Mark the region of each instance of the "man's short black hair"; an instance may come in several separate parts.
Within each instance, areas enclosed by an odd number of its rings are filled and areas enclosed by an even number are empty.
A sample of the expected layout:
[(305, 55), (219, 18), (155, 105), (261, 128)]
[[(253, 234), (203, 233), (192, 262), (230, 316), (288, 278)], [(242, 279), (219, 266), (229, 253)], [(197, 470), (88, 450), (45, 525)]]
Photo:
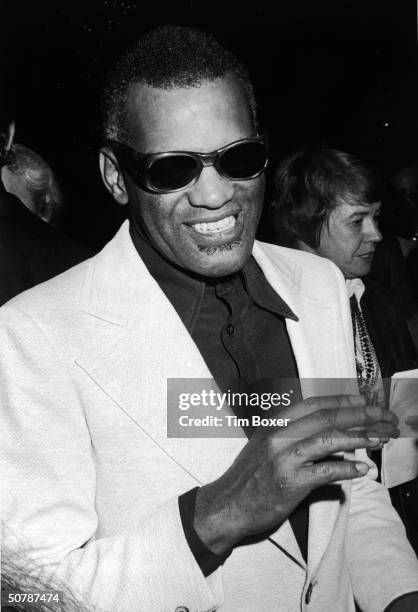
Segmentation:
[(126, 105), (131, 84), (143, 83), (156, 88), (167, 89), (196, 86), (206, 80), (210, 81), (231, 74), (235, 76), (242, 87), (247, 98), (255, 127), (256, 127), (256, 103), (253, 88), (247, 71), (235, 55), (222, 47), (212, 35), (188, 27), (167, 25), (158, 27), (145, 34), (135, 45), (122, 55), (108, 74), (102, 98), (102, 112), (103, 116), (102, 135), (105, 141), (110, 139), (126, 141), (129, 132), (126, 123)]
[(280, 242), (288, 246), (296, 246), (299, 239), (314, 249), (318, 248), (323, 224), (327, 223), (332, 210), (342, 203), (368, 205), (382, 200), (384, 193), (384, 183), (379, 173), (371, 166), (367, 165), (351, 154), (337, 150), (324, 148), (301, 150), (284, 159), (277, 168), (274, 178), (274, 193), (272, 207), (275, 227), (279, 235)]

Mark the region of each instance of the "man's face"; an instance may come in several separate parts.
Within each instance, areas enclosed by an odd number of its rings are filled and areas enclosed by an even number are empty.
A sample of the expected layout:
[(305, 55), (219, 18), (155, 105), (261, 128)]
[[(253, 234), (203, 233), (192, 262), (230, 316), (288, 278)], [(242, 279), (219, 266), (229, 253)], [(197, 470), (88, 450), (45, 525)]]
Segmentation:
[[(256, 229), (261, 212), (264, 190), (264, 175), (245, 181), (232, 181), (220, 175), (213, 165), (203, 168), (199, 178), (179, 191), (161, 194), (150, 193), (137, 186), (124, 174), (131, 213), (141, 225), (160, 252), (179, 266), (202, 275), (219, 276), (230, 274), (241, 269), (250, 256)], [(240, 87), (233, 78), (222, 78), (212, 81), (204, 81), (200, 86), (165, 90), (138, 84), (132, 88), (129, 100), (130, 146), (142, 153), (177, 151), (211, 152), (239, 139), (255, 136), (247, 101)]]
[(319, 247), (316, 249), (316, 253), (333, 261), (341, 269), (346, 279), (362, 277), (367, 274), (370, 270), (376, 245), (382, 238), (377, 226), (377, 217), (380, 211), (380, 202), (369, 205), (353, 205), (342, 202), (331, 212), (328, 222), (322, 228)]

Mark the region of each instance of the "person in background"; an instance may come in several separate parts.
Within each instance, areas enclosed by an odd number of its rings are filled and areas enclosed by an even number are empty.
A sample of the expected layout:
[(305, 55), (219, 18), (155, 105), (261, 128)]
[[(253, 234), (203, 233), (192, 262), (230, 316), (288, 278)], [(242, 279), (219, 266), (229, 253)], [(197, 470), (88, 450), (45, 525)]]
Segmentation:
[(418, 162), (412, 163), (410, 159), (408, 165), (396, 169), (390, 176), (389, 183), (388, 196), (386, 204), (387, 210), (384, 216), (384, 221), (390, 228), (392, 233), (396, 235), (400, 244), (403, 256), (407, 259), (410, 253), (416, 249), (418, 234)]
[[(345, 278), (352, 315), (357, 373), (360, 390), (367, 394), (384, 392), (383, 380), (391, 377), (394, 373), (417, 368), (417, 355), (399, 300), (395, 299), (391, 290), (370, 275), (374, 254), (382, 238), (378, 225), (384, 186), (378, 174), (351, 154), (327, 148), (299, 150), (281, 161), (274, 175), (275, 190), (272, 211), (279, 243), (329, 259), (339, 267)], [(391, 499), (405, 525), (409, 539), (418, 554), (418, 483), (415, 479), (390, 488)], [(392, 461), (389, 448), (383, 448), (383, 463)], [(380, 463), (380, 451), (373, 456)], [(399, 440), (397, 444), (406, 442)]]
[(417, 193), (418, 167), (416, 163), (411, 163), (413, 156), (407, 161), (402, 161), (396, 157), (396, 166), (386, 169), (390, 179), (386, 179), (380, 219), (380, 229), (384, 237), (376, 248), (369, 276), (388, 289), (407, 321), (408, 327), (416, 348), (418, 351), (418, 295), (416, 277), (416, 235), (418, 231), (418, 204)]
[(10, 163), (4, 165), (1, 170), (1, 179), (7, 192), (13, 194), (35, 215), (52, 226), (57, 228), (61, 225), (63, 213), (64, 202), (62, 190), (51, 168), (41, 156), (31, 149), (16, 142), (10, 149), (11, 159)]
[(368, 277), (374, 278), (379, 284), (384, 286), (390, 291), (400, 310), (408, 323), (415, 317), (418, 311), (418, 302), (414, 296), (405, 260), (398, 237), (387, 233), (383, 233), (382, 241), (377, 244), (373, 259), (372, 265)]
[[(390, 182), (394, 196), (390, 213), (404, 222), (400, 224), (399, 232), (399, 239), (404, 257), (409, 280), (415, 300), (418, 304), (418, 251), (417, 247), (418, 241), (418, 163), (416, 162), (407, 166), (397, 170), (391, 177)], [(418, 346), (418, 315), (416, 314), (411, 324), (416, 343)]]
[(13, 149), (14, 123), (5, 112), (2, 116), (0, 107), (0, 280), (0, 306), (17, 294), (62, 272), (91, 256), (91, 250), (77, 243), (39, 218), (25, 206), (19, 198), (6, 190), (3, 183), (3, 178), (10, 182), (11, 172), (4, 168), (15, 167), (16, 161)]
[(409, 262), (414, 256), (415, 251), (411, 252), (406, 262), (400, 242), (401, 238), (387, 233), (385, 233), (381, 242), (377, 244), (373, 259), (371, 270), (368, 275), (368, 279), (373, 279), (390, 293), (400, 312), (407, 323), (410, 334), (416, 349), (418, 352), (418, 301), (413, 289), (414, 284), (410, 273)]

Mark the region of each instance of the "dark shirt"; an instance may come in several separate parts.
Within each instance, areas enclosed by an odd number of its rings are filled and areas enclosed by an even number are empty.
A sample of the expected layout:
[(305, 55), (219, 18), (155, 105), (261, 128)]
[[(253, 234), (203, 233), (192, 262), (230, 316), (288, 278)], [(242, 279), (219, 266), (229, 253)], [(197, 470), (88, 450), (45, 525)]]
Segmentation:
[[(165, 259), (135, 227), (131, 225), (131, 236), (138, 252), (150, 272), (175, 308), (186, 328), (195, 342), (215, 380), (222, 391), (232, 390), (281, 393), (292, 387), (294, 391), (292, 400), (297, 401), (301, 396), (297, 368), (285, 323), (285, 318), (298, 319), (293, 312), (268, 283), (254, 259), (250, 258), (241, 273), (222, 278), (204, 278), (184, 271)], [(193, 526), (194, 512), (197, 487), (179, 497), (180, 515), (188, 544), (205, 576), (213, 572), (228, 557), (215, 555), (201, 541)], [(290, 520), (302, 553), (306, 559), (307, 541), (307, 505), (303, 504), (291, 515)], [(254, 414), (255, 408), (243, 407), (244, 412), (236, 415), (249, 417), (249, 410)], [(254, 431), (247, 427), (245, 432), (249, 438)]]

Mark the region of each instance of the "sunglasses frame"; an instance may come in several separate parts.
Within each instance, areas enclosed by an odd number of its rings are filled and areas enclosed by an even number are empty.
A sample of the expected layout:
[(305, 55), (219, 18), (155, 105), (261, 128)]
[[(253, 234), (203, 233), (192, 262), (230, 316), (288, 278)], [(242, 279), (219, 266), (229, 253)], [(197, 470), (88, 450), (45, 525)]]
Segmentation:
[[(146, 154), (141, 153), (125, 144), (115, 140), (108, 141), (117, 159), (121, 166), (128, 174), (133, 181), (143, 190), (153, 193), (170, 193), (180, 191), (184, 189), (191, 184), (197, 181), (204, 167), (210, 166), (214, 166), (219, 174), (223, 177), (235, 181), (241, 181), (250, 180), (256, 178), (263, 173), (269, 162), (267, 144), (262, 136), (258, 136), (237, 140), (216, 150), (208, 153), (204, 153), (189, 151), (175, 151), (161, 152)], [(189, 182), (182, 186), (174, 189), (168, 189), (158, 188), (154, 186), (149, 178), (149, 170), (155, 161), (171, 156), (182, 156), (191, 157), (200, 164), (200, 168)], [(235, 147), (239, 144), (249, 143), (256, 142), (264, 145), (266, 153), (266, 159), (262, 168), (257, 172), (250, 176), (243, 178), (233, 178), (224, 173), (219, 165), (220, 157), (229, 150)]]

